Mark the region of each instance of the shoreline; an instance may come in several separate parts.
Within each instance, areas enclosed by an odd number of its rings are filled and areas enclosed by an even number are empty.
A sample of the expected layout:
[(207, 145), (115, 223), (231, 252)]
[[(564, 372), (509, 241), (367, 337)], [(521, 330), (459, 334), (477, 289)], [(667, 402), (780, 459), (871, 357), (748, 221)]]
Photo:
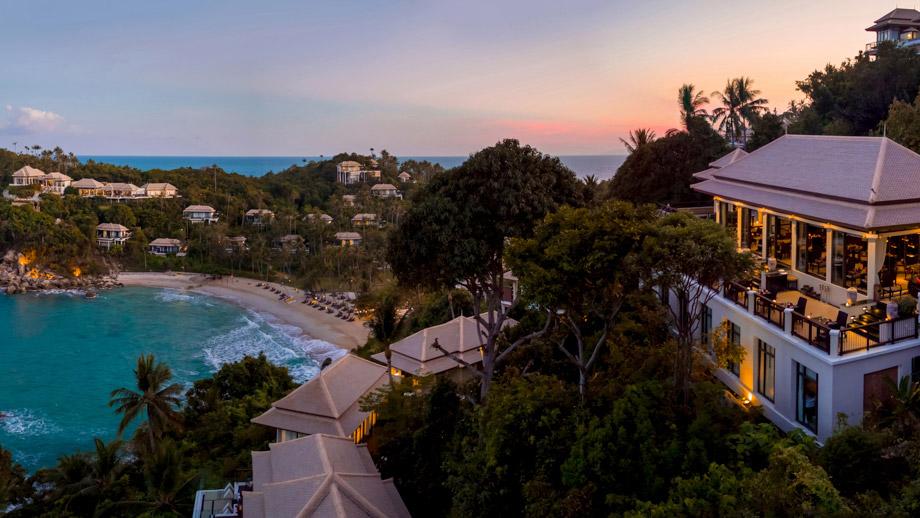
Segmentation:
[[(225, 277), (219, 280), (209, 279), (207, 275), (192, 273), (121, 272), (118, 276), (118, 282), (125, 286), (135, 286), (173, 289), (209, 295), (232, 303), (244, 309), (267, 314), (275, 318), (281, 323), (297, 327), (305, 337), (324, 341), (344, 350), (352, 350), (365, 344), (370, 333), (361, 321), (349, 322), (345, 321), (301, 303), (305, 295), (303, 290), (275, 283), (271, 283), (243, 277)], [(277, 299), (277, 295), (268, 290), (254, 286), (260, 282), (282, 290), (295, 298), (295, 302), (288, 304)]]

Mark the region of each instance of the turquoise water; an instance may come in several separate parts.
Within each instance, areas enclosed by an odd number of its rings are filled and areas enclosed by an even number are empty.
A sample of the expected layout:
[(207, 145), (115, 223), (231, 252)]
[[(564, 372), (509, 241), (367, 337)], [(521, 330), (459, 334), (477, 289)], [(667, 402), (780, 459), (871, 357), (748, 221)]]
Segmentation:
[[(269, 172), (279, 172), (291, 166), (322, 159), (316, 156), (297, 157), (293, 156), (240, 157), (226, 156), (130, 156), (108, 155), (82, 155), (78, 157), (83, 161), (91, 159), (97, 162), (130, 166), (144, 171), (156, 169), (170, 170), (184, 167), (201, 168), (216, 165), (229, 172), (234, 172), (249, 176), (259, 176)], [(561, 161), (580, 177), (595, 175), (601, 180), (610, 178), (626, 158), (621, 155), (573, 155), (560, 157)], [(401, 158), (405, 160), (412, 159), (420, 161), (424, 160), (441, 165), (446, 168), (456, 167), (466, 160), (467, 156), (418, 156)]]
[(86, 300), (75, 293), (0, 295), (0, 411), (7, 416), (0, 419), (0, 446), (12, 451), (16, 460), (30, 470), (54, 465), (59, 455), (92, 448), (93, 437), (114, 438), (119, 419), (107, 405), (110, 392), (117, 387), (133, 387), (133, 368), (140, 353), (153, 353), (172, 368), (175, 380), (189, 387), (194, 380), (211, 375), (221, 364), (263, 351), (275, 363), (288, 366), (298, 382), (314, 376), (324, 356), (344, 354), (329, 343), (300, 337), (300, 329), (275, 323), (269, 317), (250, 312), (215, 298), (165, 289), (131, 287), (100, 293), (95, 300)]

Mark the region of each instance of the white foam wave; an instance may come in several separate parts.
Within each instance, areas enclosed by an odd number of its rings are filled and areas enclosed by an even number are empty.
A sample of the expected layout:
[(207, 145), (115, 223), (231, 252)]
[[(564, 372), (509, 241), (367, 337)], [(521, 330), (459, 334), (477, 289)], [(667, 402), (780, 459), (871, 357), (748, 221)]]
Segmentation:
[(155, 296), (155, 300), (165, 303), (187, 303), (208, 306), (213, 306), (213, 303), (209, 301), (209, 297), (180, 291), (179, 290), (164, 288), (159, 291)]
[(305, 381), (315, 376), (322, 361), (327, 357), (336, 359), (344, 355), (344, 351), (329, 343), (304, 336), (299, 327), (283, 324), (269, 316), (250, 311), (240, 318), (240, 326), (222, 335), (216, 336), (209, 340), (203, 351), (206, 363), (215, 371), (224, 364), (237, 361), (248, 355), (253, 357), (263, 352), (271, 362), (288, 367), (293, 379), (299, 382)]
[(60, 432), (61, 428), (54, 423), (48, 418), (29, 409), (14, 409), (10, 410), (0, 410), (0, 430), (10, 435), (29, 436), (36, 436), (47, 435)]
[(35, 296), (50, 296), (48, 295), (63, 296), (74, 297), (79, 296), (81, 297), (85, 295), (85, 291), (81, 289), (47, 289), (45, 290), (37, 291), (31, 293)]

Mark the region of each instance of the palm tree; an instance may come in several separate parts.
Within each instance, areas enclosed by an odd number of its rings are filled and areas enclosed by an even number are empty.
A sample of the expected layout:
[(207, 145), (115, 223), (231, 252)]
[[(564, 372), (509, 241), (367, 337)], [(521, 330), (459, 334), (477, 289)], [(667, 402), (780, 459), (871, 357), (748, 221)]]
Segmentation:
[(146, 413), (146, 429), (151, 452), (155, 450), (155, 441), (169, 428), (179, 426), (179, 416), (176, 410), (180, 402), (181, 385), (177, 383), (165, 385), (172, 378), (171, 371), (167, 365), (156, 361), (152, 354), (139, 356), (134, 372), (137, 384), (137, 392), (123, 387), (112, 391), (109, 406), (117, 406), (116, 413), (123, 416), (118, 429), (119, 436), (123, 433), (127, 426), (141, 414)]
[(678, 101), (680, 108), (682, 121), (685, 129), (689, 130), (691, 120), (694, 118), (704, 118), (708, 117), (707, 111), (702, 107), (709, 103), (709, 98), (704, 95), (702, 91), (697, 90), (693, 84), (684, 84), (679, 88)]
[(189, 484), (196, 479), (196, 475), (190, 475), (182, 470), (182, 460), (175, 444), (170, 439), (161, 443), (144, 458), (144, 473), (147, 490), (146, 498), (142, 500), (131, 500), (118, 502), (112, 505), (111, 510), (124, 509), (132, 509), (135, 516), (143, 509), (145, 515), (164, 517), (179, 517), (185, 515), (180, 511), (191, 505)]
[(122, 443), (118, 440), (111, 441), (107, 444), (99, 438), (94, 438), (95, 451), (88, 459), (88, 472), (82, 480), (69, 486), (66, 492), (76, 491), (67, 501), (67, 508), (69, 509), (73, 501), (83, 498), (91, 498), (97, 503), (105, 497), (107, 491), (112, 487), (128, 466), (121, 461), (120, 452)]
[(638, 149), (654, 141), (657, 136), (653, 130), (645, 128), (641, 128), (628, 132), (629, 141), (620, 137), (620, 141), (624, 144), (630, 155)]
[(766, 109), (767, 100), (759, 97), (761, 92), (753, 88), (753, 80), (745, 76), (727, 81), (724, 91), (716, 91), (711, 95), (722, 105), (713, 111), (712, 116), (713, 122), (718, 124), (719, 129), (733, 145), (746, 142), (747, 136), (748, 124), (754, 121), (761, 112)]

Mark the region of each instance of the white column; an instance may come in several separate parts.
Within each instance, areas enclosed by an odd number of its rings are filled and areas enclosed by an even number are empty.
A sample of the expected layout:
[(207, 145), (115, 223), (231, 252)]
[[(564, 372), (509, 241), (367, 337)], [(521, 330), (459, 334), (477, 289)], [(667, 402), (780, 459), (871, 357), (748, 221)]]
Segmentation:
[(793, 326), (793, 318), (794, 308), (784, 308), (784, 333), (787, 335), (791, 335)]
[(794, 220), (791, 220), (791, 241), (792, 239), (791, 248), (791, 254), (790, 265), (792, 270), (797, 270), (798, 259), (797, 257), (798, 253), (798, 249), (797, 245), (798, 241), (798, 222)]
[[(884, 259), (883, 257), (879, 257), (878, 237), (869, 237), (867, 240), (867, 295), (870, 300), (876, 300), (876, 289), (879, 266)], [(886, 251), (882, 250), (882, 254)]]
[(755, 295), (757, 295), (757, 291), (751, 290), (747, 290), (747, 306), (748, 312), (753, 314), (755, 310)]
[(833, 230), (827, 229), (826, 232), (826, 268), (825, 281), (828, 285), (832, 284), (833, 253), (834, 253), (833, 246)]
[(835, 357), (839, 356), (840, 330), (836, 329), (831, 329), (829, 332), (829, 353), (831, 357)]
[(760, 220), (762, 233), (761, 241), (762, 239), (761, 248), (761, 256), (764, 262), (767, 262), (769, 258), (767, 255), (767, 223), (769, 219), (768, 215), (762, 211), (758, 211), (758, 216)]

